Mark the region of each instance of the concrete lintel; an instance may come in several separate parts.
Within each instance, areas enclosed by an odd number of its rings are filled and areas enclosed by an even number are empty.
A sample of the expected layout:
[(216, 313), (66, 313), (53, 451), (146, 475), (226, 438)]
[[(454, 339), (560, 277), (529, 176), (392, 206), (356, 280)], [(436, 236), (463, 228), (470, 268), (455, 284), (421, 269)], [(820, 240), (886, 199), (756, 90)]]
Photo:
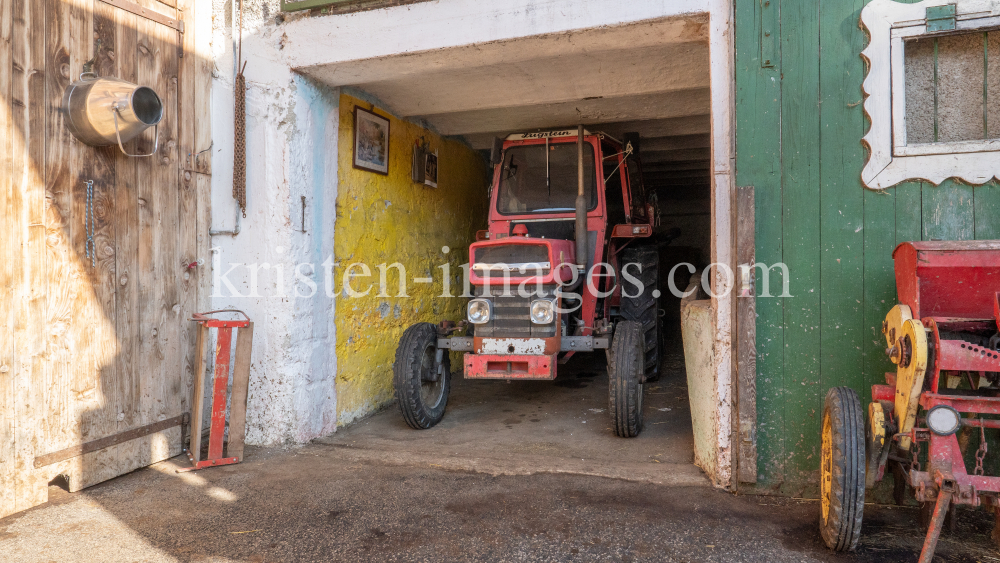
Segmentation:
[[(284, 57), (291, 67), (302, 70), (310, 67), (468, 46), (596, 28), (607, 28), (608, 21), (626, 25), (641, 22), (707, 14), (709, 7), (709, 0), (665, 0), (631, 3), (600, 1), (589, 2), (586, 9), (581, 9), (578, 0), (512, 0), (487, 6), (479, 0), (453, 0), (446, 2), (430, 2), (348, 14), (310, 17), (291, 20), (285, 25)], [(675, 42), (703, 39), (707, 31), (701, 26), (682, 22), (665, 36), (661, 29), (649, 32), (650, 40), (660, 44), (673, 37)], [(359, 68), (345, 73), (346, 81), (340, 85), (369, 81), (364, 76), (365, 70)], [(607, 50), (609, 45), (595, 44), (595, 50)], [(428, 61), (443, 61), (433, 56)], [(404, 66), (414, 62), (398, 61)]]

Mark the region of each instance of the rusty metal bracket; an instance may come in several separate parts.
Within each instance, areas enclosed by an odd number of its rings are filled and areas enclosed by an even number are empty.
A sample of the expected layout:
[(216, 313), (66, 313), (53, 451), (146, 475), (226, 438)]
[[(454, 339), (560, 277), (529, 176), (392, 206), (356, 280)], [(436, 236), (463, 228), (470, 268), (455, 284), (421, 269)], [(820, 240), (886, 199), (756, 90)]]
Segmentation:
[(185, 28), (183, 20), (170, 17), (150, 9), (145, 8), (129, 0), (99, 0), (105, 3), (147, 19), (174, 29), (181, 33), (185, 33)]
[(185, 426), (191, 421), (188, 412), (180, 415), (103, 438), (40, 456), (34, 458), (34, 468), (38, 469), (52, 464), (103, 449), (181, 425)]

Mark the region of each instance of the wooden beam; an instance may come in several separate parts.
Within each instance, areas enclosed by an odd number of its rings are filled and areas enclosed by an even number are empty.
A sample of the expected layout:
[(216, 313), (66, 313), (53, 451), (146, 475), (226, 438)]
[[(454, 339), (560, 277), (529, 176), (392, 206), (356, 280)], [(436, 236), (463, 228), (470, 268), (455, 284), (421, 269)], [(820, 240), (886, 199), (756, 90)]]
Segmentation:
[(176, 18), (172, 18), (151, 9), (148, 9), (128, 0), (99, 0), (105, 3), (168, 27), (172, 28), (184, 34), (184, 22)]
[(34, 458), (34, 468), (38, 469), (49, 465), (119, 444), (188, 423), (189, 419), (188, 412), (174, 417), (117, 434), (75, 446), (40, 456)]
[(644, 172), (643, 177), (644, 181), (649, 182), (689, 178), (699, 178), (704, 179), (707, 183), (710, 179), (710, 173), (706, 170), (681, 170), (679, 171), (670, 171)]
[(649, 161), (643, 158), (642, 163), (643, 173), (664, 170), (703, 170), (710, 173), (711, 160), (671, 161)]
[(711, 149), (705, 148), (696, 148), (692, 149), (686, 149), (666, 151), (649, 151), (643, 150), (641, 157), (644, 161), (647, 159), (651, 161), (667, 162), (678, 161), (701, 160), (707, 160), (711, 158)]
[(710, 136), (707, 134), (692, 134), (690, 135), (667, 135), (660, 137), (643, 138), (641, 141), (641, 149), (643, 154), (647, 151), (676, 150), (698, 148), (710, 148)]

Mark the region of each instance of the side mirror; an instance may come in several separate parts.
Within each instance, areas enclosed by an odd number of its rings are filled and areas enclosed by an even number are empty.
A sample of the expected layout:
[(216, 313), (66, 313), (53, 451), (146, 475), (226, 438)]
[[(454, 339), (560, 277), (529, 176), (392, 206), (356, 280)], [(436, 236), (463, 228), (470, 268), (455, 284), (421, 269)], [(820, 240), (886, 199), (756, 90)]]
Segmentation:
[(496, 166), (502, 162), (503, 152), (503, 139), (498, 137), (494, 138), (491, 153), (490, 162), (491, 166)]

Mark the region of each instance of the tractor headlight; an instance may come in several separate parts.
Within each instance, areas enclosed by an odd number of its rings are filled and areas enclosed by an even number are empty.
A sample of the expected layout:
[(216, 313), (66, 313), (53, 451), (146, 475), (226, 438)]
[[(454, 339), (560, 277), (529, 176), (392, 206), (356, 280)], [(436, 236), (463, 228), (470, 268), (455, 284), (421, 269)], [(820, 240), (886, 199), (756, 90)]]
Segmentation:
[(474, 324), (483, 324), (489, 322), (492, 316), (492, 303), (486, 299), (473, 299), (468, 303), (467, 310), (467, 317), (469, 321)]
[(957, 432), (962, 426), (961, 417), (958, 411), (949, 406), (943, 405), (939, 405), (934, 407), (927, 412), (926, 421), (927, 425), (931, 431), (938, 435), (945, 436), (951, 435)]
[(554, 318), (554, 305), (552, 300), (546, 299), (539, 299), (531, 302), (530, 309), (530, 313), (531, 321), (536, 324), (549, 324), (553, 322)]

